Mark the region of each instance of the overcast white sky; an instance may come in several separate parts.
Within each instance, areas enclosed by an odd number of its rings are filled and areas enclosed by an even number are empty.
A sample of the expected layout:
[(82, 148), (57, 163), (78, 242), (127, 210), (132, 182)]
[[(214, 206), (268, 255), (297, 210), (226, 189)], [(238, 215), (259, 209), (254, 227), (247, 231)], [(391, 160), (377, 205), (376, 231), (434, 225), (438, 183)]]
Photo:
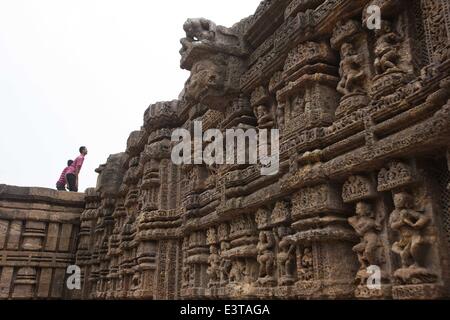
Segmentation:
[(68, 159), (72, 159), (78, 155), (78, 146), (87, 145), (89, 152), (80, 176), (80, 191), (95, 185), (97, 176), (94, 170), (99, 164), (104, 162), (109, 154), (124, 151), (129, 132), (141, 128), (144, 111), (151, 102), (176, 99), (189, 73), (179, 68), (179, 39), (184, 36), (182, 26), (187, 18), (204, 17), (222, 25), (229, 26), (254, 12), (260, 0), (175, 0), (171, 1), (135, 0), (80, 0), (76, 1), (60, 0), (0, 0), (0, 183), (27, 186), (39, 186), (53, 188)]

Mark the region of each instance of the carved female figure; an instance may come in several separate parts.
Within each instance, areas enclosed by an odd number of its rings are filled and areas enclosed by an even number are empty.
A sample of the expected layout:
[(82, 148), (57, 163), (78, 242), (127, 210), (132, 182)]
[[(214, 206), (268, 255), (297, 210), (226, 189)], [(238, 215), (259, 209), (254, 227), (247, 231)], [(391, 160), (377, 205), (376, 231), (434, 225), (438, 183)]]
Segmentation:
[(259, 277), (262, 278), (266, 277), (268, 278), (272, 278), (274, 274), (274, 255), (273, 251), (275, 243), (274, 238), (272, 233), (268, 231), (261, 231), (259, 235), (259, 242), (257, 246), (258, 255), (257, 260), (260, 265), (259, 273)]
[(413, 209), (413, 197), (405, 191), (394, 194), (394, 203), (395, 209), (391, 214), (389, 222), (390, 228), (399, 233), (399, 240), (394, 243), (392, 247), (392, 251), (400, 256), (401, 260), (401, 268), (395, 272), (395, 276), (402, 281), (407, 283), (412, 282), (433, 282), (435, 279), (435, 275), (428, 271), (425, 267), (425, 260), (430, 243), (429, 232), (428, 227), (431, 222), (431, 218), (429, 210), (425, 209), (423, 213)]
[(391, 213), (390, 222), (390, 227), (394, 230), (399, 232), (400, 236), (400, 240), (394, 243), (392, 250), (396, 253), (400, 255), (403, 268), (412, 267), (421, 267), (424, 253), (424, 247), (427, 243), (426, 239), (422, 236), (422, 230), (430, 223), (430, 217), (427, 215), (419, 212), (412, 209), (413, 201), (412, 196), (405, 192), (400, 192), (394, 195), (394, 202), (395, 210)]
[(182, 269), (183, 278), (182, 285), (185, 288), (190, 286), (190, 267), (188, 265), (184, 265)]
[(280, 274), (280, 285), (285, 285), (289, 284), (293, 281), (294, 277), (295, 263), (296, 258), (295, 255), (296, 246), (292, 243), (287, 240), (286, 236), (290, 235), (289, 234), (289, 228), (285, 227), (280, 227), (278, 230), (278, 235), (280, 239), (279, 246), (279, 251), (277, 257), (278, 267)]
[(307, 247), (303, 248), (300, 248), (300, 252), (298, 268), (299, 268), (298, 272), (298, 276), (300, 280), (305, 281), (309, 281), (313, 279), (313, 257), (311, 248)]
[(363, 93), (362, 83), (361, 83), (365, 76), (364, 72), (362, 69), (361, 59), (358, 56), (351, 43), (344, 43), (341, 47), (341, 55), (342, 59), (340, 65), (340, 73), (341, 79), (337, 87), (337, 91), (345, 96), (352, 93)]
[(284, 130), (285, 124), (285, 103), (280, 103), (277, 107), (276, 114), (277, 124), (277, 128), (280, 130)]
[[(220, 280), (221, 284), (227, 284), (229, 280), (232, 267), (232, 265), (231, 260), (225, 257), (221, 256), (220, 265)], [(220, 246), (221, 248), (221, 255), (229, 249), (230, 245), (227, 241), (222, 241)]]
[(216, 285), (220, 280), (220, 265), (221, 261), (220, 257), (218, 253), (218, 249), (215, 245), (211, 245), (210, 248), (210, 254), (208, 258), (208, 262), (209, 266), (208, 265), (207, 273), (210, 277), (210, 280), (208, 286), (210, 287)]
[(379, 244), (378, 232), (381, 231), (381, 224), (375, 220), (373, 211), (370, 204), (366, 202), (361, 201), (356, 204), (356, 216), (350, 217), (348, 220), (349, 224), (354, 228), (356, 232), (361, 238), (361, 242), (353, 247), (353, 249), (358, 255), (358, 259), (361, 265), (361, 269), (365, 269), (371, 265), (380, 265), (382, 258), (378, 252)]
[(237, 260), (232, 262), (231, 271), (230, 269), (229, 276), (229, 281), (232, 283), (239, 282), (243, 281), (246, 275), (246, 270), (244, 262), (240, 261), (241, 260)]
[(258, 127), (261, 129), (269, 129), (273, 127), (274, 125), (274, 120), (270, 110), (268, 106), (266, 105), (260, 105), (255, 108), (255, 113), (258, 123)]
[(377, 74), (383, 74), (388, 71), (393, 70), (400, 71), (397, 65), (399, 60), (400, 56), (398, 52), (398, 46), (402, 39), (392, 28), (390, 21), (383, 20), (381, 25), (381, 29), (376, 31), (377, 38), (375, 46), (375, 50), (376, 58), (374, 64), (375, 69)]

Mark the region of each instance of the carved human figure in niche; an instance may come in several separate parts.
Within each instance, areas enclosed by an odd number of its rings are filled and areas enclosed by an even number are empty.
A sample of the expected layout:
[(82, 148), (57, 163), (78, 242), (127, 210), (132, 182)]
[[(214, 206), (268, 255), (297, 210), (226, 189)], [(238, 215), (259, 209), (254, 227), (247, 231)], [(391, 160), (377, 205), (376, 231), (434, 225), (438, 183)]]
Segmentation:
[[(185, 288), (190, 286), (191, 272), (191, 270), (190, 265), (186, 264), (184, 264), (182, 268), (182, 287), (184, 287)], [(188, 256), (185, 256), (185, 260), (187, 257)]]
[[(228, 283), (232, 267), (232, 263), (231, 260), (225, 257), (221, 256), (220, 265), (220, 280), (221, 284), (225, 284)], [(221, 252), (222, 254), (228, 250), (229, 250), (230, 246), (229, 242), (223, 241), (221, 243)]]
[(280, 130), (284, 130), (285, 124), (285, 103), (280, 103), (278, 106), (276, 111), (277, 127)]
[(291, 117), (294, 117), (301, 114), (305, 112), (305, 102), (302, 94), (300, 93), (294, 97), (291, 101)]
[(278, 245), (279, 249), (277, 256), (278, 267), (280, 278), (280, 285), (289, 285), (294, 281), (295, 263), (296, 258), (295, 254), (296, 248), (295, 244), (292, 243), (287, 240), (287, 236), (291, 234), (290, 229), (283, 226), (278, 228), (278, 236), (280, 240)]
[(205, 187), (210, 188), (212, 188), (216, 186), (216, 182), (218, 171), (218, 166), (220, 166), (214, 163), (210, 165), (207, 165), (206, 170), (207, 168), (207, 177), (205, 183)]
[(298, 278), (303, 281), (308, 281), (313, 279), (313, 257), (311, 248), (307, 247), (303, 248), (300, 248), (300, 252), (298, 270)]
[(353, 247), (353, 250), (358, 254), (358, 258), (362, 269), (366, 269), (369, 265), (380, 265), (381, 259), (378, 253), (379, 243), (378, 232), (381, 232), (381, 224), (375, 219), (375, 215), (371, 205), (369, 203), (361, 201), (356, 204), (356, 216), (350, 217), (348, 220), (349, 224), (354, 228), (356, 232), (361, 238), (361, 242)]
[(239, 260), (237, 260), (232, 262), (232, 266), (229, 275), (229, 281), (232, 283), (240, 282), (243, 281), (246, 275), (246, 270), (244, 262)]
[(394, 243), (392, 247), (392, 251), (400, 256), (401, 262), (401, 269), (397, 270), (394, 275), (401, 281), (406, 283), (431, 282), (435, 281), (435, 276), (425, 268), (425, 260), (430, 244), (429, 226), (431, 222), (431, 214), (428, 207), (422, 211), (413, 210), (414, 204), (413, 198), (408, 192), (402, 191), (394, 194), (394, 202), (395, 210), (390, 214), (389, 224), (390, 228), (399, 233), (399, 240)]
[(376, 30), (376, 34), (377, 38), (375, 46), (375, 52), (376, 56), (374, 64), (375, 70), (378, 75), (383, 74), (389, 71), (401, 71), (398, 67), (398, 62), (400, 57), (399, 50), (399, 45), (402, 39), (400, 35), (393, 30), (391, 22), (383, 20), (381, 25), (381, 29)]
[(365, 76), (364, 72), (362, 68), (362, 62), (354, 48), (351, 43), (344, 43), (341, 47), (341, 52), (340, 73), (341, 79), (337, 87), (337, 91), (343, 95), (346, 95), (354, 93), (364, 93), (362, 86), (362, 82)]
[(120, 275), (118, 281), (116, 290), (119, 291), (124, 290), (123, 285), (123, 275)]
[(140, 275), (139, 273), (135, 273), (132, 278), (131, 282), (131, 286), (133, 290), (135, 290), (139, 288), (141, 279), (140, 280)]
[(274, 255), (275, 241), (272, 232), (268, 231), (261, 231), (259, 235), (259, 241), (257, 247), (258, 255), (257, 260), (260, 265), (259, 272), (259, 278), (274, 278)]
[(111, 279), (108, 279), (107, 283), (106, 281), (106, 286), (105, 291), (109, 293), (113, 290), (113, 284)]
[(273, 127), (274, 125), (274, 121), (273, 116), (270, 109), (267, 105), (258, 105), (255, 109), (255, 115), (257, 119), (258, 123), (258, 127), (261, 129), (269, 129)]
[(220, 266), (221, 260), (219, 255), (217, 246), (215, 245), (211, 245), (210, 248), (210, 254), (208, 258), (208, 263), (209, 265), (207, 271), (208, 276), (209, 274), (210, 280), (208, 286), (211, 287), (217, 284), (220, 280), (221, 274), (220, 270)]

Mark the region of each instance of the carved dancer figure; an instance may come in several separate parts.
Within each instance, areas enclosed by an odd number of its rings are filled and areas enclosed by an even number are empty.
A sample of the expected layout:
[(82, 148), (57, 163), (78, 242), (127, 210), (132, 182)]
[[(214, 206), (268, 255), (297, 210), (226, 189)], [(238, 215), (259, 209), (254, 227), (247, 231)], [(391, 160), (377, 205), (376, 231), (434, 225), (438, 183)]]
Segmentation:
[(183, 279), (182, 285), (185, 289), (185, 287), (189, 287), (190, 275), (190, 269), (188, 265), (184, 265), (182, 269)]
[[(225, 284), (229, 282), (232, 265), (231, 260), (222, 256), (221, 255), (220, 268), (220, 282), (221, 284)], [(223, 241), (222, 243), (221, 241), (221, 254), (228, 250), (230, 246), (228, 242)]]
[(258, 127), (261, 129), (269, 129), (273, 127), (274, 125), (274, 119), (269, 107), (265, 105), (260, 105), (255, 108), (255, 113), (258, 123)]
[(210, 248), (210, 256), (208, 257), (208, 261), (209, 267), (208, 265), (207, 273), (210, 277), (210, 280), (208, 286), (211, 287), (217, 284), (220, 280), (220, 265), (221, 261), (220, 257), (218, 253), (218, 249), (215, 245), (211, 245)]
[(274, 274), (274, 255), (273, 251), (275, 246), (274, 238), (272, 233), (268, 231), (261, 231), (259, 235), (259, 242), (257, 246), (258, 255), (257, 260), (260, 265), (259, 272), (259, 278), (273, 278)]
[(432, 282), (436, 277), (425, 268), (425, 260), (430, 244), (429, 233), (427, 229), (431, 222), (430, 212), (427, 210), (420, 212), (413, 209), (413, 197), (405, 191), (394, 194), (394, 203), (395, 209), (391, 214), (389, 222), (390, 228), (399, 233), (399, 240), (394, 243), (392, 247), (392, 251), (400, 256), (401, 260), (401, 268), (395, 272), (395, 276), (400, 280), (407, 283), (412, 282)]
[(399, 45), (402, 39), (400, 35), (395, 32), (392, 28), (390, 21), (383, 20), (381, 25), (381, 29), (377, 30), (376, 33), (377, 38), (375, 46), (375, 50), (376, 58), (374, 64), (375, 70), (377, 74), (383, 74), (390, 70), (401, 71), (398, 67), (398, 61), (400, 57), (399, 51)]
[(352, 44), (350, 43), (344, 43), (341, 47), (341, 52), (340, 73), (341, 79), (337, 87), (337, 91), (345, 96), (352, 93), (364, 93), (362, 86), (362, 81), (365, 77), (364, 71), (362, 69), (362, 65), (361, 60), (358, 56)]
[(313, 279), (312, 268), (313, 270), (313, 261), (312, 250), (308, 247), (305, 248), (300, 250), (300, 255), (301, 255), (300, 259), (299, 278), (303, 281), (308, 281)]
[(233, 262), (232, 261), (231, 271), (230, 269), (229, 276), (229, 281), (232, 283), (240, 282), (243, 281), (246, 275), (246, 272), (244, 262), (238, 260)]
[(289, 228), (285, 227), (280, 227), (278, 230), (279, 242), (279, 251), (277, 257), (278, 267), (280, 275), (280, 285), (286, 285), (292, 283), (294, 278), (295, 264), (296, 257), (295, 255), (296, 245), (288, 241), (286, 237), (290, 234)]
[(277, 108), (276, 112), (277, 126), (279, 130), (284, 130), (285, 126), (285, 103), (280, 103)]
[(371, 265), (379, 265), (382, 263), (382, 259), (379, 253), (379, 241), (378, 232), (381, 231), (381, 224), (375, 220), (374, 213), (370, 204), (362, 201), (356, 204), (356, 216), (350, 217), (348, 220), (349, 224), (354, 228), (356, 232), (361, 238), (361, 242), (353, 247), (353, 249), (358, 255), (358, 259), (361, 265), (361, 269), (366, 269)]

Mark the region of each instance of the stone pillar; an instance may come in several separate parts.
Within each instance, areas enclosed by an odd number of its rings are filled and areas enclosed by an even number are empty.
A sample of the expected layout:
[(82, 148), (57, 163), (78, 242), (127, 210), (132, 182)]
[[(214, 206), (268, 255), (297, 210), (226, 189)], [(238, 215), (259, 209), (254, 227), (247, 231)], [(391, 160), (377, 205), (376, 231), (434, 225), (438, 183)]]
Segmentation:
[(450, 58), (450, 5), (448, 1), (444, 0), (420, 0), (422, 12), (423, 22), (428, 53), (431, 62), (438, 63)]
[[(371, 176), (354, 175), (348, 178), (343, 186), (342, 195), (344, 202), (355, 205), (355, 215), (348, 218), (348, 222), (352, 226), (361, 240), (352, 248), (358, 259), (360, 267), (355, 277), (355, 281), (357, 285), (355, 292), (355, 297), (365, 299), (379, 299), (391, 297), (391, 286), (389, 282), (389, 270), (386, 257), (389, 256), (389, 252), (385, 245), (386, 240), (386, 213), (376, 190), (376, 184), (375, 179)], [(370, 279), (374, 276), (379, 276), (375, 283)], [(379, 288), (371, 285), (379, 284)]]
[(85, 190), (85, 209), (82, 214), (80, 220), (81, 222), (80, 227), (78, 244), (75, 264), (81, 268), (81, 284), (82, 288), (81, 291), (74, 292), (71, 298), (80, 299), (88, 299), (90, 290), (89, 281), (91, 269), (89, 262), (91, 258), (91, 254), (93, 249), (93, 241), (94, 229), (96, 221), (97, 211), (100, 204), (100, 196), (94, 187)]
[(392, 292), (394, 299), (435, 299), (441, 297), (443, 293), (441, 256), (439, 242), (442, 241), (436, 228), (435, 206), (432, 193), (433, 187), (428, 181), (426, 170), (422, 169), (414, 158), (406, 162), (391, 161), (378, 174), (378, 192), (391, 191), (394, 205), (394, 209), (389, 215), (389, 230), (394, 236), (391, 245), (391, 250), (398, 262), (392, 262), (394, 267)]
[(344, 298), (353, 296), (355, 288), (353, 284), (354, 277), (357, 271), (356, 257), (352, 251), (352, 247), (357, 240), (356, 235), (347, 223), (347, 218), (351, 211), (343, 202), (337, 187), (329, 183), (309, 187), (305, 187), (293, 194), (292, 201), (292, 216), (293, 222), (292, 227), (297, 232), (288, 239), (297, 245), (297, 270), (296, 297)]

